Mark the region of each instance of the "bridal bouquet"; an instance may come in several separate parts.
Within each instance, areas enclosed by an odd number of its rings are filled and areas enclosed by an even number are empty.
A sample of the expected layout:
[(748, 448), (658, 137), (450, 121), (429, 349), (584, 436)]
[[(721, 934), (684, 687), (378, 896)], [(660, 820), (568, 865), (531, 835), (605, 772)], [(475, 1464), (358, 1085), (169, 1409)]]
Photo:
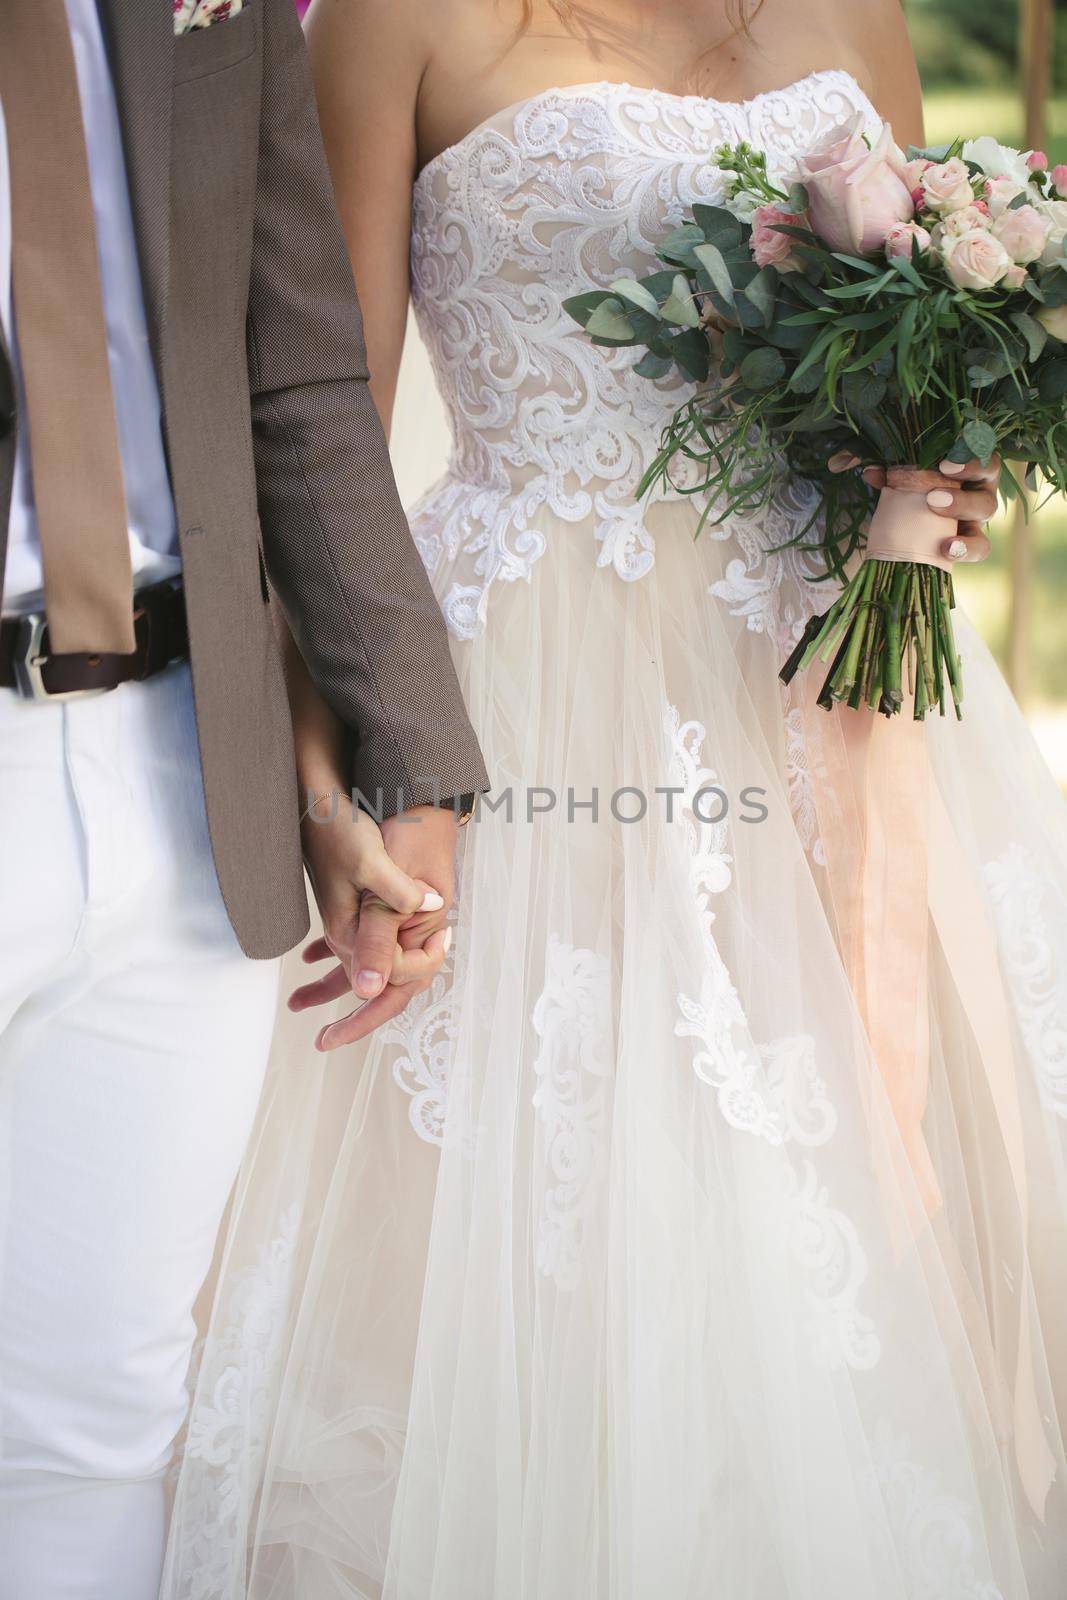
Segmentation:
[[(652, 383), (680, 375), (702, 387), (675, 414), (640, 492), (660, 483), (706, 498), (701, 524), (765, 508), (785, 468), (819, 484), (818, 511), (796, 540), (823, 552), (824, 577), (844, 584), (831, 608), (813, 620), (781, 675), (787, 680), (817, 659), (829, 668), (819, 701), (899, 713), (908, 694), (916, 719), (951, 702), (959, 716), (963, 689), (951, 618), (954, 601), (950, 563), (941, 556), (947, 528), (919, 496), (885, 491), (878, 501), (857, 470), (835, 475), (829, 462), (845, 450), (862, 466), (937, 468), (942, 461), (989, 460), (997, 453), (1067, 490), (1067, 169), (983, 138), (938, 149), (897, 149), (888, 125), (870, 142), (857, 115), (803, 158), (787, 188), (771, 181), (763, 154), (745, 144), (719, 149), (715, 158), (726, 179), (723, 205), (701, 205), (659, 245), (664, 270), (574, 298), (565, 307), (597, 345), (646, 347), (635, 373)], [(1019, 483), (1006, 471), (1003, 492), (1014, 495)]]

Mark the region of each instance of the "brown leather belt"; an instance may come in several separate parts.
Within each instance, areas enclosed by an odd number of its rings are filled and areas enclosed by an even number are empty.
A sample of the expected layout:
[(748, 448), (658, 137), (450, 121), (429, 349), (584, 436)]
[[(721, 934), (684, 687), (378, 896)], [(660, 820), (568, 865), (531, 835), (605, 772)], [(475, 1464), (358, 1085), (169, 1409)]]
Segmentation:
[(0, 621), (0, 688), (14, 689), (25, 698), (39, 701), (71, 699), (105, 692), (127, 682), (147, 680), (177, 660), (186, 658), (189, 650), (184, 595), (180, 577), (157, 584), (136, 594), (134, 615), (136, 650), (130, 655), (50, 654), (47, 621), (42, 613)]

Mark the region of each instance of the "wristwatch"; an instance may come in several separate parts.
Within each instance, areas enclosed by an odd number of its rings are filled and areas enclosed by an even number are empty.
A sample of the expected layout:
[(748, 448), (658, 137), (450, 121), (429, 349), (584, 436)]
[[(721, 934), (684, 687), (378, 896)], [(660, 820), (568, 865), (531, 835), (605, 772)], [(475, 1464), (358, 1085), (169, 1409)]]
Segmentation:
[(455, 796), (439, 799), (436, 803), (439, 808), (452, 810), (456, 814), (457, 824), (460, 827), (466, 826), (472, 819), (477, 805), (477, 796), (473, 793), (469, 793), (459, 796)]

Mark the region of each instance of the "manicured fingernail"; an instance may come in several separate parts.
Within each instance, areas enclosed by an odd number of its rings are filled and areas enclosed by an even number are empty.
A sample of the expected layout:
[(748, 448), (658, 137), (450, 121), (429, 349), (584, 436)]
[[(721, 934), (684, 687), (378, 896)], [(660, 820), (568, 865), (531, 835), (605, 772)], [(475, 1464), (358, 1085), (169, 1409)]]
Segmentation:
[(316, 1039), (315, 1044), (316, 1049), (321, 1052), (325, 1052), (329, 1047), (329, 1038), (330, 1028), (323, 1028), (320, 1032)]
[(419, 909), (424, 912), (442, 910), (444, 905), (444, 900), (438, 893), (430, 891), (426, 894)]
[(450, 926), (445, 932), (443, 942), (443, 951), (446, 956), (451, 948), (453, 940), (453, 931)]
[(385, 980), (380, 973), (367, 970), (359, 972), (357, 979), (358, 986), (363, 993), (372, 996), (378, 994), (384, 986)]
[(950, 559), (957, 560), (963, 559), (968, 554), (968, 548), (966, 543), (961, 539), (956, 539), (951, 542), (948, 547), (947, 553)]
[(946, 509), (954, 504), (954, 495), (946, 490), (934, 490), (927, 494), (927, 504), (933, 509)]
[(947, 460), (940, 463), (940, 470), (944, 475), (956, 476), (960, 475), (964, 472), (966, 464)]

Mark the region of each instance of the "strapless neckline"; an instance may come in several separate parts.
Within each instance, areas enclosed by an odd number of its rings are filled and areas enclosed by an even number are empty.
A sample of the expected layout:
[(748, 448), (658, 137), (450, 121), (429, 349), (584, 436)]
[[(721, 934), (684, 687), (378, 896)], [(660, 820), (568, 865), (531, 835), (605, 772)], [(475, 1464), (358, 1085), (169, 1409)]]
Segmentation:
[(851, 73), (844, 69), (826, 68), (813, 71), (780, 87), (767, 89), (743, 100), (718, 99), (697, 94), (688, 94), (616, 80), (602, 79), (567, 85), (553, 85), (510, 103), (491, 113), (455, 142), (444, 147), (421, 168), (415, 179), (416, 189), (428, 180), (438, 167), (487, 135), (498, 131), (500, 125), (541, 104), (571, 96), (587, 96), (601, 92), (647, 95), (652, 99), (677, 104), (694, 104), (744, 112), (778, 96), (786, 96), (819, 82), (842, 81), (854, 87), (866, 98), (865, 92)]
[[(583, 338), (563, 307), (569, 295), (656, 270), (659, 242), (698, 203), (721, 204), (725, 178), (715, 156), (722, 146), (744, 140), (765, 152), (771, 178), (786, 178), (800, 157), (844, 119), (859, 114), (873, 137), (881, 119), (852, 75), (831, 67), (742, 101), (722, 101), (609, 81), (549, 88), (496, 112), (424, 167), (413, 196), (411, 283), (416, 316), (447, 410), (453, 445), (447, 475), (412, 513), (412, 532), (433, 577), (448, 625), (457, 638), (472, 638), (485, 623), (492, 590), (530, 577), (554, 540), (572, 543), (584, 527), (595, 562), (629, 585), (651, 574), (656, 544), (638, 486), (655, 457), (664, 428), (689, 392), (679, 379), (650, 384), (633, 379), (637, 351), (604, 351)], [(725, 600), (750, 626), (788, 641), (805, 622), (813, 591), (794, 537), (814, 513), (809, 486), (789, 490), (770, 518), (749, 529), (736, 517), (724, 534), (737, 549)]]

